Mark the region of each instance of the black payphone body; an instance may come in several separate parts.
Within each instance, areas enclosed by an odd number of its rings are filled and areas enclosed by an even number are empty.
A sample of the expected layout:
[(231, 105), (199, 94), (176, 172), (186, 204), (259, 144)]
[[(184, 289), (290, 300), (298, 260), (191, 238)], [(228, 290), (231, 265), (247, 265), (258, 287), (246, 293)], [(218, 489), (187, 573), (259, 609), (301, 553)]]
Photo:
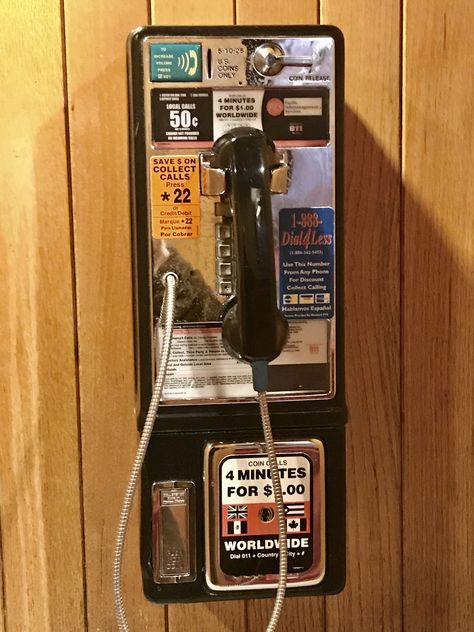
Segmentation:
[(278, 580), (278, 538), (271, 480), (249, 364), (252, 352), (245, 350), (245, 335), (262, 348), (268, 340), (283, 350), (268, 358), (268, 397), (285, 508), (288, 548), (288, 595), (321, 595), (341, 591), (345, 580), (345, 422), (342, 271), (343, 39), (339, 29), (330, 26), (274, 27), (147, 27), (136, 29), (129, 38), (131, 186), (134, 269), (137, 402), (141, 429), (151, 396), (156, 365), (155, 348), (161, 342), (158, 321), (163, 299), (163, 274), (171, 270), (179, 278), (171, 354), (159, 412), (144, 462), (141, 491), (141, 562), (145, 595), (158, 603), (271, 596)]

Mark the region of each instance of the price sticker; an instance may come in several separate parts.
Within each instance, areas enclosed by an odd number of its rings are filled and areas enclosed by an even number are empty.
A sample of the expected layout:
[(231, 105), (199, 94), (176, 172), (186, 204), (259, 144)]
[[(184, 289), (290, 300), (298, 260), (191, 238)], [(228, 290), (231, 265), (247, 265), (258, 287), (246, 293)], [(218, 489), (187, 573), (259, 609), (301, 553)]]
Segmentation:
[(152, 140), (155, 147), (198, 147), (209, 146), (209, 142), (212, 141), (212, 91), (193, 88), (189, 89), (180, 88), (179, 90), (168, 90), (156, 89), (152, 90), (151, 99)]
[(199, 237), (201, 217), (200, 210), (200, 185), (198, 156), (194, 155), (162, 155), (150, 157), (151, 198), (152, 214), (152, 231), (153, 237), (160, 239), (192, 238)]

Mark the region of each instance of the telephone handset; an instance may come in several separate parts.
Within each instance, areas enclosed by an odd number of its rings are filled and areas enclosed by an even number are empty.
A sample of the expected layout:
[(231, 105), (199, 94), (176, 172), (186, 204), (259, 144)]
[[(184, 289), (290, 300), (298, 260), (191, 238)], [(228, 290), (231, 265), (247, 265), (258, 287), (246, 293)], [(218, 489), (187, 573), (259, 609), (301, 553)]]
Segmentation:
[(224, 170), (228, 184), (228, 199), (232, 215), (233, 237), (236, 254), (236, 295), (225, 304), (222, 326), (222, 335), (225, 348), (232, 355), (247, 362), (262, 361), (270, 362), (280, 355), (288, 336), (288, 325), (277, 305), (273, 236), (273, 224), (270, 189), (271, 169), (276, 163), (274, 144), (258, 129), (242, 127), (234, 129), (217, 140), (214, 146), (214, 166)]
[[(138, 28), (129, 38), (130, 124), (138, 423), (149, 435), (142, 471), (141, 565), (145, 595), (158, 603), (268, 597), (277, 586), (281, 598), (287, 582), (287, 595), (324, 595), (342, 590), (345, 575), (344, 386), (342, 263), (342, 180), (343, 38), (337, 28), (326, 26), (282, 27), (234, 27), (149, 27)], [(159, 416), (147, 415), (155, 374), (153, 330), (161, 312), (169, 315), (176, 306), (173, 325), (166, 317), (165, 349), (171, 350), (166, 370), (160, 368)], [(255, 389), (268, 436), (268, 410), (261, 391), (267, 390), (276, 448), (263, 439)], [(287, 575), (282, 583), (285, 542), (288, 555)], [(171, 293), (163, 300), (163, 278)]]

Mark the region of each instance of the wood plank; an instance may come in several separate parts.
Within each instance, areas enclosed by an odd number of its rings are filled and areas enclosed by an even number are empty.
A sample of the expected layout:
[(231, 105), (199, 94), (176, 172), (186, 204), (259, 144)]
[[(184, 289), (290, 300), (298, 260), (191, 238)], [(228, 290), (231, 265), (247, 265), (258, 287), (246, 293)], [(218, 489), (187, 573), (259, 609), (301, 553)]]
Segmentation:
[[(4, 607), (8, 614), (8, 632), (58, 631), (84, 631), (84, 621), (81, 516), (73, 301), (62, 61), (60, 4), (30, 2), (2, 4), (2, 22), (7, 24), (0, 41), (1, 117), (0, 187), (2, 192), (0, 267), (2, 274), (0, 297), (2, 387), (0, 397), (2, 416), (2, 440), (0, 444), (0, 469)], [(31, 32), (36, 35), (27, 45), (20, 45)]]
[(4, 570), (2, 546), (1, 529), (1, 522), (0, 524), (0, 632), (6, 632), (5, 612), (4, 593), (4, 583), (3, 579), (4, 575)]
[[(125, 484), (128, 477), (138, 438), (134, 412), (134, 363), (133, 359), (130, 224), (128, 184), (126, 38), (129, 31), (147, 21), (147, 2), (72, 1), (65, 2), (71, 153), (72, 189), (74, 216), (75, 260), (77, 276), (78, 330), (82, 426), (88, 619), (90, 630), (108, 632), (115, 628), (111, 578), (114, 538)], [(147, 602), (143, 595), (139, 565), (138, 510), (137, 505), (129, 529), (124, 562), (124, 587), (125, 603), (131, 630), (156, 630), (164, 629), (164, 609)]]
[(263, 0), (257, 3), (253, 0), (236, 0), (236, 20), (237, 24), (249, 24), (253, 25), (270, 24), (315, 24), (318, 20), (318, 0), (297, 0), (294, 2), (288, 2), (288, 0)]
[(474, 549), (472, 536), (474, 521), (474, 456), (472, 448), (474, 417), (472, 368), (474, 364), (474, 255), (473, 250), (474, 216), (472, 210), (474, 187), (472, 168), (474, 153), (474, 133), (472, 123), (474, 97), (472, 32), (474, 28), (474, 5), (468, 0), (452, 3), (445, 1), (407, 0), (405, 10), (406, 38), (405, 82), (404, 171), (405, 184), (404, 261), (405, 294), (404, 307), (404, 517), (404, 629), (408, 632), (419, 630), (463, 632), (472, 629), (474, 617)]
[[(323, 632), (325, 629), (325, 615), (324, 598), (310, 597), (295, 597), (286, 599), (278, 626), (278, 632)], [(273, 599), (255, 600), (248, 600), (247, 607), (247, 623), (246, 632), (252, 632), (255, 630), (265, 630), (271, 615), (274, 603)]]
[[(237, 0), (236, 5), (237, 24), (312, 24), (317, 23), (318, 19), (317, 3), (312, 0), (301, 0), (297, 3), (289, 3), (282, 0), (262, 0), (258, 3), (247, 0)], [(291, 632), (317, 629), (324, 630), (325, 613), (324, 604), (324, 599), (304, 598), (295, 598), (286, 600), (278, 628), (279, 632)], [(273, 599), (247, 601), (247, 631), (253, 630), (264, 629), (270, 617), (273, 606)]]
[(338, 25), (346, 36), (345, 208), (346, 378), (349, 414), (347, 433), (348, 569), (347, 585), (342, 595), (327, 598), (327, 630), (356, 630), (399, 631), (402, 624), (401, 564), (400, 451), (400, 279), (400, 183), (399, 168), (400, 135), (399, 83), (400, 77), (400, 1), (352, 0), (342, 3), (333, 0), (323, 0), (321, 21)]
[[(245, 630), (245, 611), (243, 602), (235, 601), (231, 602), (211, 602), (200, 604), (178, 605), (168, 606), (168, 632), (180, 632), (184, 629), (206, 630), (208, 632), (217, 632), (223, 630), (232, 630), (236, 632)], [(152, 23), (157, 24), (180, 25), (195, 25), (204, 24), (209, 25), (233, 23), (234, 7), (232, 0), (210, 0), (206, 2), (199, 0), (187, 0), (183, 2), (170, 2), (166, 0), (152, 0)]]
[(233, 23), (234, 15), (234, 0), (151, 0), (151, 9), (152, 23), (158, 25), (224, 25)]

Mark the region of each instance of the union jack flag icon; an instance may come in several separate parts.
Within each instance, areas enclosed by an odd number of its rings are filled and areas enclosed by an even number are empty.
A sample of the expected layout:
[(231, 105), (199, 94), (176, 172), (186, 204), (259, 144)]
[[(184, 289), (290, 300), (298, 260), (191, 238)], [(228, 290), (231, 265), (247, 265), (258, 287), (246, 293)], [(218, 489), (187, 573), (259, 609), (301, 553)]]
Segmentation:
[(227, 506), (227, 520), (239, 520), (247, 518), (247, 513), (248, 507), (245, 505), (239, 505), (235, 506)]

